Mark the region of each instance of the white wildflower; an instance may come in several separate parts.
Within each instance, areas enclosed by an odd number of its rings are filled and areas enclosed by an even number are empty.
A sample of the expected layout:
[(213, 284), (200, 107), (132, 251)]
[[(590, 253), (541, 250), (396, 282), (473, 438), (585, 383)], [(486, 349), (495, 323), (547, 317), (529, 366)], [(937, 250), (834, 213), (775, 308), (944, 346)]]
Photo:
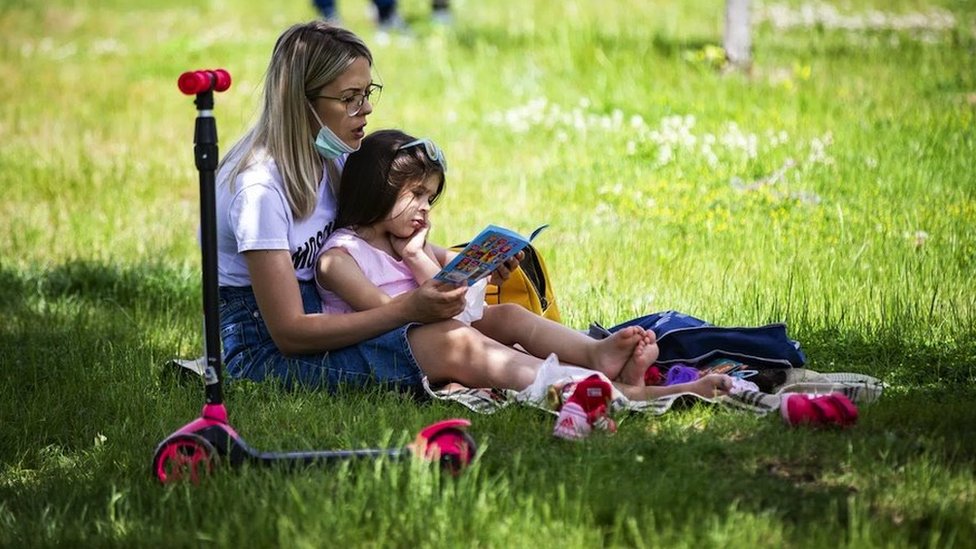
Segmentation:
[(821, 2), (813, 2), (794, 7), (782, 3), (758, 6), (754, 16), (754, 23), (768, 22), (777, 29), (800, 28), (813, 28), (817, 27), (853, 31), (877, 30), (928, 31), (948, 31), (956, 27), (956, 18), (951, 12), (943, 8), (930, 8), (924, 12), (893, 13), (876, 10), (869, 10), (860, 14), (842, 14), (835, 6)]
[(118, 40), (112, 38), (97, 40), (91, 45), (91, 52), (97, 55), (114, 54), (123, 54), (127, 53), (126, 47)]
[(921, 230), (917, 230), (910, 236), (912, 244), (916, 248), (920, 248), (925, 244), (929, 237), (929, 234), (925, 231)]
[(672, 160), (673, 156), (673, 151), (670, 145), (664, 144), (658, 149), (657, 159), (657, 163), (661, 165), (666, 165)]

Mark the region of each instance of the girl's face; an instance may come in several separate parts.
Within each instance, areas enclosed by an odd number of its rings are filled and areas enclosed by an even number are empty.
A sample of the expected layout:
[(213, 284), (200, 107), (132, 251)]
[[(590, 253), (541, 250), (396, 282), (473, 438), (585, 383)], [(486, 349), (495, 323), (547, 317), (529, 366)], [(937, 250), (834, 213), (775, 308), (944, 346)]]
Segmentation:
[[(346, 144), (352, 148), (357, 149), (365, 135), (366, 118), (373, 110), (372, 105), (368, 99), (364, 101), (359, 112), (353, 116), (347, 115), (347, 103), (341, 100), (326, 98), (321, 96), (344, 99), (350, 98), (354, 94), (363, 94), (372, 83), (370, 65), (366, 58), (358, 57), (337, 78), (321, 89), (317, 97), (312, 104), (321, 121)], [(313, 134), (317, 132), (319, 128), (314, 128)]]
[(421, 228), (428, 226), (431, 204), (438, 190), (440, 179), (438, 174), (432, 174), (423, 181), (405, 185), (398, 196), (393, 208), (388, 216), (381, 224), (384, 230), (399, 238), (406, 238), (412, 235)]

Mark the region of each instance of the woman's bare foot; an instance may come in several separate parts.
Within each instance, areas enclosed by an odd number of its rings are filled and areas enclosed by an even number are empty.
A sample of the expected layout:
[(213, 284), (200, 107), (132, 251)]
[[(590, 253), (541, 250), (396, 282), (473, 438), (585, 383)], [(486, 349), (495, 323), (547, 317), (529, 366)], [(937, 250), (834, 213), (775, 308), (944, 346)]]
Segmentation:
[(656, 337), (653, 331), (646, 330), (638, 342), (629, 358), (624, 365), (620, 373), (618, 380), (626, 384), (640, 387), (645, 386), (644, 376), (647, 370), (657, 359), (659, 355), (659, 349), (656, 341)]
[(644, 341), (646, 331), (640, 326), (631, 326), (622, 329), (602, 340), (594, 341), (590, 354), (590, 362), (589, 367), (604, 374), (609, 380), (616, 380), (631, 360), (639, 344)]

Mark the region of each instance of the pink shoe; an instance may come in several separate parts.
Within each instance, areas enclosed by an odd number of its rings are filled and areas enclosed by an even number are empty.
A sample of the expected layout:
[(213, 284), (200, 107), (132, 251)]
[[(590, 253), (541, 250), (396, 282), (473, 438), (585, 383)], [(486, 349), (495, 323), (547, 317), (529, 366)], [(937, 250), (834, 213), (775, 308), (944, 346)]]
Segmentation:
[(553, 433), (557, 437), (570, 440), (578, 440), (584, 438), (590, 434), (594, 428), (610, 432), (616, 432), (616, 424), (608, 414), (608, 410), (612, 395), (612, 387), (606, 380), (597, 375), (593, 375), (576, 384), (571, 395), (567, 398), (559, 413)]
[(856, 405), (845, 395), (841, 393), (832, 393), (829, 400), (839, 412), (840, 418), (839, 425), (843, 427), (852, 426), (857, 422), (859, 415)]
[(832, 393), (824, 395), (813, 395), (798, 393), (787, 393), (781, 398), (780, 410), (783, 420), (791, 426), (808, 425), (815, 426), (836, 425), (842, 427), (847, 427), (856, 423), (858, 416), (858, 410), (848, 397), (840, 393)]
[(574, 402), (567, 402), (562, 408), (559, 413), (553, 433), (556, 437), (568, 440), (580, 440), (587, 437), (591, 433), (592, 428), (588, 420), (587, 415), (580, 405)]

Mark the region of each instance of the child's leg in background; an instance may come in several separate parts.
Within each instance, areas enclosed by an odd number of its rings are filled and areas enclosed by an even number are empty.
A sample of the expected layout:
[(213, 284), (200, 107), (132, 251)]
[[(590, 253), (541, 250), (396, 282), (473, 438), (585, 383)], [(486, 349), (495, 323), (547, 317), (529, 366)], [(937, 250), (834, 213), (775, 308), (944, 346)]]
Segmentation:
[(329, 20), (334, 20), (337, 15), (335, 4), (335, 0), (313, 0), (313, 4), (320, 14), (322, 18)]

